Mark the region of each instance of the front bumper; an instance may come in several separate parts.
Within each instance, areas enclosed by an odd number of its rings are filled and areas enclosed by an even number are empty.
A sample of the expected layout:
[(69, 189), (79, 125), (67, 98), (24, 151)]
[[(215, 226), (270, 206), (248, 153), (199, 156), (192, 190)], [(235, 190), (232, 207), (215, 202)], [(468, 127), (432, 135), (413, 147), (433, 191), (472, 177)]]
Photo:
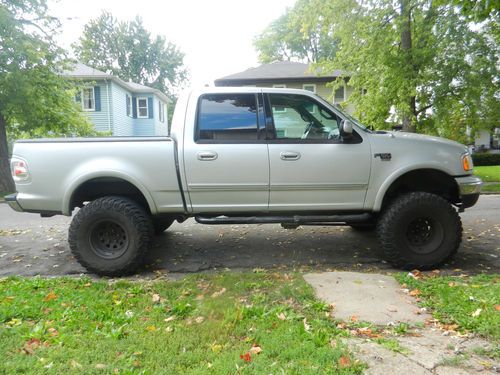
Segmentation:
[(459, 177), (455, 178), (459, 189), (459, 193), (461, 201), (461, 208), (463, 209), (471, 207), (476, 203), (479, 198), (480, 192), (481, 194), (482, 181), (479, 177), (473, 176), (467, 176), (463, 177)]
[(13, 193), (15, 194), (11, 194), (4, 197), (6, 203), (14, 210), (18, 212), (22, 212), (24, 211), (17, 201), (17, 193)]

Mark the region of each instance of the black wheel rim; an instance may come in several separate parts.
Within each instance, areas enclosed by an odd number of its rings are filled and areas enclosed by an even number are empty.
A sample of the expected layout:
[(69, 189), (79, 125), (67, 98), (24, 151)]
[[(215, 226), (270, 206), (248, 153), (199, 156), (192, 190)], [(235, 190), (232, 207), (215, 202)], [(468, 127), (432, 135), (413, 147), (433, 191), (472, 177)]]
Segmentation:
[(406, 241), (409, 247), (415, 252), (421, 254), (426, 254), (435, 251), (441, 244), (444, 238), (444, 231), (440, 222), (428, 217), (420, 217), (410, 221), (407, 226), (406, 235)]
[(129, 243), (129, 238), (127, 232), (121, 224), (112, 220), (101, 220), (101, 221), (94, 223), (90, 231), (90, 244), (93, 252), (100, 257), (107, 259), (115, 259), (123, 255), (127, 250)]

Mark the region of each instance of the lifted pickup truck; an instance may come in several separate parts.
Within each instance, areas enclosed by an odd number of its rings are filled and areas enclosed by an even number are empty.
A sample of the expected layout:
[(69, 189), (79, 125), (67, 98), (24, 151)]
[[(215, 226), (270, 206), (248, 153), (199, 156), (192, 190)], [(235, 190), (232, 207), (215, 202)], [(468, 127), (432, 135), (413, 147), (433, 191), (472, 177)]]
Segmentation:
[(70, 215), (79, 207), (69, 229), (69, 244), (76, 259), (91, 272), (104, 275), (118, 275), (133, 272), (140, 263), (150, 244), (153, 234), (163, 232), (175, 220), (182, 222), (192, 216), (201, 224), (280, 223), (285, 227), (292, 228), (302, 225), (347, 225), (360, 230), (376, 229), (387, 260), (397, 267), (426, 269), (440, 265), (455, 254), (461, 241), (462, 227), (458, 213), (475, 204), (479, 197), (482, 181), (472, 175), (472, 160), (465, 146), (440, 138), (399, 132), (371, 131), (335, 107), (307, 90), (249, 88), (206, 88), (188, 92), (180, 97), (175, 110), (170, 137), (62, 139), (21, 140), (15, 143), (11, 165), (17, 193), (5, 198), (13, 209), (48, 216), (57, 214)]

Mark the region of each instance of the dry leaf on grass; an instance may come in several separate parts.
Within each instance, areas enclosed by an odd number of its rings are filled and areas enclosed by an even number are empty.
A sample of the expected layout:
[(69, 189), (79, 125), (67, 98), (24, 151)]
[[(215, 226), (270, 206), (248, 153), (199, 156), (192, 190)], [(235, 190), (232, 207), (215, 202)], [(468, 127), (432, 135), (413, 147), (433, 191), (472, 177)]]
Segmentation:
[(52, 291), (50, 292), (45, 296), (43, 300), (46, 302), (51, 301), (57, 299), (57, 295)]
[(344, 368), (350, 366), (351, 362), (349, 357), (345, 356), (341, 356), (339, 360), (339, 364), (341, 368)]
[(214, 298), (218, 297), (226, 292), (226, 288), (223, 288), (219, 291), (215, 292), (210, 296), (213, 298)]
[(152, 302), (155, 303), (159, 303), (161, 298), (160, 295), (155, 293), (155, 294), (152, 295)]
[(253, 345), (252, 347), (249, 351), (249, 353), (254, 354), (252, 355), (257, 355), (261, 353), (262, 352), (262, 348), (259, 346), (255, 344), (254, 343), (254, 347)]

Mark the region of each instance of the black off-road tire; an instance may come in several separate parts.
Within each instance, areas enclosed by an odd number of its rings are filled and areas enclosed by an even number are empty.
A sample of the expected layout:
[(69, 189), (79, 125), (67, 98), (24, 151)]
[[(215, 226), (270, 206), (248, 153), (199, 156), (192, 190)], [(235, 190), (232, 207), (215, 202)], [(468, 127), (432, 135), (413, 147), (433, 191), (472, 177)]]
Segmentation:
[(160, 235), (172, 225), (174, 221), (174, 219), (168, 218), (153, 218), (153, 222), (154, 232), (155, 235)]
[(400, 196), (391, 202), (380, 218), (377, 225), (377, 234), (382, 246), (385, 258), (390, 263), (396, 267), (408, 270), (415, 269), (424, 270), (438, 267), (452, 258), (456, 253), (461, 242), (462, 234), (462, 225), (460, 217), (451, 204), (442, 197), (426, 192), (411, 192)]
[(107, 196), (93, 201), (84, 206), (75, 216), (70, 224), (68, 240), (72, 252), (78, 262), (91, 272), (99, 275), (110, 276), (119, 276), (133, 273), (142, 262), (143, 258), (149, 247), (153, 232), (153, 226), (150, 216), (145, 209), (134, 201), (124, 197), (116, 196)]

